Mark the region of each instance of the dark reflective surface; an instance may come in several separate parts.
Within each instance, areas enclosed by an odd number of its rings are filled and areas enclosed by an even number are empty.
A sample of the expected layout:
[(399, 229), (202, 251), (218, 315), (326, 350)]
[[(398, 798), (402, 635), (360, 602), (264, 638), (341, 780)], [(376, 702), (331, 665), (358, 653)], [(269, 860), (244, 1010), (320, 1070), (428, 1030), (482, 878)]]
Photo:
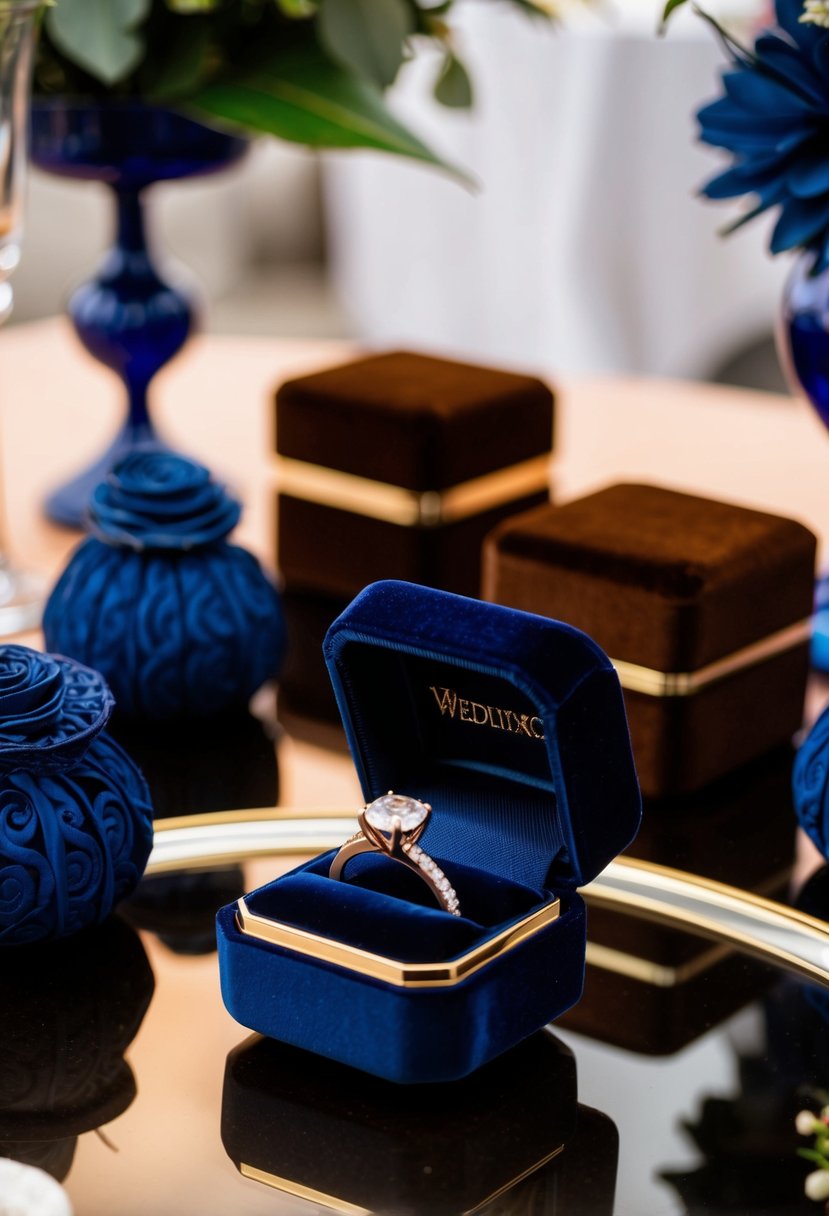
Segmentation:
[[(214, 906), (294, 865), (293, 859), (261, 860), (147, 879), (123, 914), (139, 927), (155, 978), (155, 997), (136, 1033), (149, 997), (121, 1002), (121, 970), (135, 954), (135, 935), (124, 923), (101, 930), (101, 949), (70, 942), (59, 952), (3, 957), (0, 996), (0, 1138), (4, 1154), (43, 1165), (63, 1181), (78, 1216), (213, 1216), (367, 1210), (642, 1216), (689, 1213), (820, 1212), (802, 1193), (809, 1164), (798, 1158), (794, 1114), (829, 1088), (829, 1056), (825, 994), (725, 950), (711, 942), (627, 915), (591, 910), (590, 941), (616, 953), (592, 958), (585, 1002), (551, 1036), (540, 1035), (461, 1085), (400, 1089), (281, 1045), (251, 1038), (222, 1008), (212, 933)], [(313, 730), (280, 737), (254, 718), (188, 737), (159, 734), (123, 739), (146, 769), (161, 815), (273, 804), (280, 795), (290, 806), (357, 805), (357, 782), (347, 755), (314, 742)], [(756, 887), (783, 882), (795, 839), (790, 807), (785, 806), (789, 757), (772, 757), (699, 805), (649, 808), (638, 846), (644, 857), (697, 868)], [(61, 1100), (63, 1078), (115, 1078), (90, 1100)], [(829, 874), (816, 874), (801, 896), (808, 911), (829, 916)], [(597, 975), (611, 978), (610, 988), (590, 990)], [(60, 1041), (70, 1044), (66, 1063), (58, 1067)], [(20, 1075), (32, 1077), (21, 1105)]]
[[(279, 803), (279, 772), (276, 752), (277, 724), (245, 712), (175, 726), (115, 719), (114, 734), (141, 767), (150, 787), (157, 820), (248, 807), (268, 807)], [(156, 932), (167, 947), (181, 954), (213, 953), (216, 949), (214, 922), (216, 909), (240, 897), (245, 891), (242, 868), (236, 864), (207, 871), (146, 878), (122, 912), (133, 925)]]
[[(577, 1105), (575, 1062), (571, 1052), (550, 1034), (541, 1032), (461, 1082), (440, 1086), (401, 1087), (325, 1061), (308, 1053), (254, 1036), (229, 1053), (225, 1074), (222, 1109), (222, 1141), (239, 1173), (283, 1195), (300, 1195), (323, 1205), (345, 1205), (378, 1212), (522, 1211), (531, 1193), (532, 1209), (541, 1213), (612, 1212), (618, 1137), (611, 1120)], [(592, 1160), (589, 1208), (585, 1208), (585, 1171)], [(527, 1191), (521, 1184), (533, 1177)]]
[(138, 934), (117, 916), (96, 928), (88, 930), (65, 942), (17, 951), (4, 956), (0, 1005), (0, 1155), (36, 1165), (60, 1180), (70, 1171), (78, 1136), (111, 1122), (127, 1109), (137, 1094), (134, 1074), (124, 1057), (150, 1005), (154, 984), (153, 973)]

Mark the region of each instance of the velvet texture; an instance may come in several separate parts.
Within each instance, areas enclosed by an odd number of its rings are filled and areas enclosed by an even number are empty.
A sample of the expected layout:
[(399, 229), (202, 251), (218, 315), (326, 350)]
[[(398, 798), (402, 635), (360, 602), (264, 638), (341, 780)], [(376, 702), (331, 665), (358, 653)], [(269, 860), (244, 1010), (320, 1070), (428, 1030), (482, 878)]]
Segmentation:
[(243, 707), (259, 686), (277, 674), (284, 646), (284, 629), (278, 592), (251, 554), (224, 539), (239, 519), (240, 508), (200, 465), (168, 452), (151, 448), (124, 458), (93, 494), (90, 523), (95, 534), (79, 546), (50, 596), (43, 620), (47, 645), (89, 663), (104, 673), (113, 689), (122, 715), (158, 720), (211, 715)]
[[(439, 490), (546, 452), (552, 446), (552, 393), (542, 382), (531, 377), (398, 350), (365, 358), (282, 384), (276, 395), (278, 452), (286, 456), (414, 490)], [(358, 430), (361, 442), (353, 442)]]
[[(326, 657), (357, 770), (367, 801), (392, 788), (434, 801), (441, 814), (434, 814), (421, 840), (427, 852), (494, 872), (533, 887), (569, 888), (586, 884), (635, 837), (641, 806), (619, 682), (609, 660), (588, 636), (563, 623), (410, 584), (383, 581), (365, 589), (331, 628), (326, 643)], [(471, 720), (482, 717), (475, 705), (496, 711), (484, 724), (464, 719), (464, 700)], [(516, 718), (542, 734), (543, 739), (516, 728)]]
[[(282, 494), (278, 496), (278, 539), (279, 565), (289, 590), (339, 597), (347, 601), (378, 577), (412, 581), (471, 596), (478, 594), (481, 575), (481, 548), (486, 535), (506, 518), (546, 502), (549, 495), (545, 491), (524, 496), (468, 518), (436, 527), (406, 527)], [(326, 623), (326, 627), (334, 620), (335, 612)]]
[[(277, 449), (284, 456), (417, 491), (437, 491), (550, 451), (552, 444), (553, 398), (548, 388), (535, 378), (404, 352), (394, 352), (366, 358), (283, 384), (277, 394)], [(335, 721), (337, 713), (321, 658), (321, 644), (328, 627), (350, 599), (367, 584), (382, 577), (409, 580), (468, 595), (479, 594), (481, 545), (486, 534), (507, 516), (548, 500), (543, 489), (465, 519), (435, 527), (407, 527), (283, 494), (277, 499), (279, 567), (284, 577), (293, 650), (281, 684), (280, 694), (293, 712)]]
[(0, 647), (0, 948), (68, 935), (105, 919), (117, 902), (133, 891), (141, 877), (152, 845), (152, 805), (142, 774), (119, 746), (101, 731), (112, 709), (112, 697), (101, 675), (71, 660), (42, 654), (17, 646)]
[[(328, 632), (326, 654), (354, 759), (367, 801), (391, 788), (428, 800), (436, 808), (421, 840), (459, 892), (463, 916), (454, 917), (437, 908), (423, 883), (405, 869), (373, 855), (353, 860), (344, 883), (326, 877), (333, 854), (318, 858), (247, 897), (250, 912), (405, 962), (443, 961), (463, 956), (559, 895), (561, 917), (453, 987), (399, 989), (358, 973), (257, 942), (238, 933), (232, 905), (219, 914), (218, 931), (223, 997), (236, 1020), (262, 1033), (394, 1081), (410, 1083), (458, 1079), (506, 1050), (573, 1004), (581, 992), (584, 955), (584, 910), (574, 888), (592, 878), (634, 836), (639, 820), (640, 802), (618, 682), (605, 656), (590, 640), (568, 626), (410, 584), (386, 582), (365, 589)], [(488, 706), (494, 711), (487, 727), (480, 716)]]
[[(540, 508), (501, 525), (486, 542), (482, 593), (489, 600), (563, 619), (587, 631), (612, 657), (664, 672), (692, 672), (811, 615), (816, 539), (805, 527), (791, 520), (648, 485), (620, 484), (558, 508)], [(719, 681), (691, 697), (669, 698), (630, 693), (625, 697), (642, 791), (651, 798), (691, 792), (790, 738), (800, 724), (808, 663), (808, 644), (800, 646)]]
[(237, 1169), (243, 1164), (372, 1212), (458, 1213), (475, 1210), (488, 1199), (538, 1167), (563, 1146), (567, 1158), (577, 1123), (575, 1060), (569, 1050), (549, 1033), (540, 1032), (472, 1076), (436, 1089), (430, 1086), (399, 1087), (270, 1040), (250, 1039), (230, 1053), (226, 1066), (222, 1105), (222, 1141)]
[(114, 1120), (129, 1107), (136, 1094), (135, 1078), (123, 1055), (139, 1029), (154, 991), (154, 978), (138, 934), (115, 917), (68, 942), (42, 946), (8, 955), (4, 960), (0, 1005), (0, 1035), (4, 1046), (0, 1058), (0, 1155), (40, 1166), (61, 1180), (70, 1168), (77, 1136)]
[[(524, 1038), (579, 998), (583, 982), (584, 912), (580, 898), (573, 896), (560, 919), (452, 988), (402, 989), (241, 936), (235, 925), (235, 904), (224, 908), (218, 914), (217, 934), (223, 1000), (235, 1020), (268, 1036), (398, 1083), (409, 1084), (448, 1081), (461, 1078)], [(378, 905), (353, 887), (364, 907), (366, 919)], [(251, 910), (259, 908), (259, 898), (250, 897)], [(338, 934), (336, 921), (326, 936)], [(388, 911), (391, 899), (378, 907)]]

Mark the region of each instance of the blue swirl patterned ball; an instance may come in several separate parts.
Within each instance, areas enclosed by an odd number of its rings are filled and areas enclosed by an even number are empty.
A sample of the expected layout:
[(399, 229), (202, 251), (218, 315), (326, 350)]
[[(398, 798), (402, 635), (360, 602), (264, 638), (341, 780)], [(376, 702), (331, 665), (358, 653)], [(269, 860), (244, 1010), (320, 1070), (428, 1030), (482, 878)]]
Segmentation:
[(277, 675), (284, 647), (284, 625), (279, 594), (251, 553), (225, 540), (240, 518), (241, 508), (200, 464), (158, 448), (145, 448), (126, 456), (93, 493), (90, 511), (92, 535), (78, 547), (50, 597), (43, 617), (47, 647), (71, 655), (103, 672), (112, 687), (120, 713), (131, 717), (160, 720), (209, 715), (244, 706), (263, 683)]
[(799, 823), (824, 857), (829, 858), (829, 706), (817, 720), (796, 756), (793, 771), (793, 794), (795, 810)]
[(102, 676), (70, 659), (42, 654), (21, 646), (0, 646), (0, 947), (66, 936), (105, 919), (117, 902), (134, 891), (143, 873), (152, 845), (152, 809), (148, 788), (138, 768), (112, 739), (102, 732), (113, 707), (113, 698)]

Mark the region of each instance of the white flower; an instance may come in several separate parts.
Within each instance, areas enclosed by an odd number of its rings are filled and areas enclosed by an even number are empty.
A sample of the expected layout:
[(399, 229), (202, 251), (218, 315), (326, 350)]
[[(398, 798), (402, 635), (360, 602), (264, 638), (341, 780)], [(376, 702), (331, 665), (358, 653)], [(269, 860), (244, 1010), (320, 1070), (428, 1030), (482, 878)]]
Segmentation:
[(801, 1110), (797, 1115), (795, 1119), (795, 1126), (798, 1133), (803, 1136), (811, 1135), (814, 1131), (819, 1122), (812, 1111), (805, 1110)]
[(829, 1171), (820, 1169), (813, 1172), (806, 1177), (804, 1184), (805, 1193), (808, 1198), (819, 1201), (829, 1199)]
[(798, 20), (803, 23), (811, 23), (825, 28), (829, 27), (829, 2), (826, 0), (805, 0), (803, 13)]

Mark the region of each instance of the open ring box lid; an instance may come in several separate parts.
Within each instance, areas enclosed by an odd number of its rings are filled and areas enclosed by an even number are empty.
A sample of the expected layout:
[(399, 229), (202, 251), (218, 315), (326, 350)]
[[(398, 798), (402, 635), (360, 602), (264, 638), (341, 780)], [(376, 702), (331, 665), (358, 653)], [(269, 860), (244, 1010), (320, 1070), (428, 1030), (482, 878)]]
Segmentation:
[(233, 1017), (251, 1029), (397, 1082), (444, 1081), (462, 1077), (543, 1026), (580, 999), (584, 971), (585, 914), (576, 888), (588, 882), (633, 839), (640, 819), (640, 799), (619, 682), (607, 657), (587, 636), (560, 622), (403, 582), (379, 582), (367, 587), (332, 624), (324, 649), (348, 739), (367, 802), (392, 789), (432, 803), (433, 812), (419, 843), (440, 865), (460, 897), (461, 917), (438, 909), (425, 883), (404, 866), (372, 853), (351, 860), (344, 882), (327, 877), (334, 853), (326, 853), (219, 911), (218, 936), (223, 998)]

